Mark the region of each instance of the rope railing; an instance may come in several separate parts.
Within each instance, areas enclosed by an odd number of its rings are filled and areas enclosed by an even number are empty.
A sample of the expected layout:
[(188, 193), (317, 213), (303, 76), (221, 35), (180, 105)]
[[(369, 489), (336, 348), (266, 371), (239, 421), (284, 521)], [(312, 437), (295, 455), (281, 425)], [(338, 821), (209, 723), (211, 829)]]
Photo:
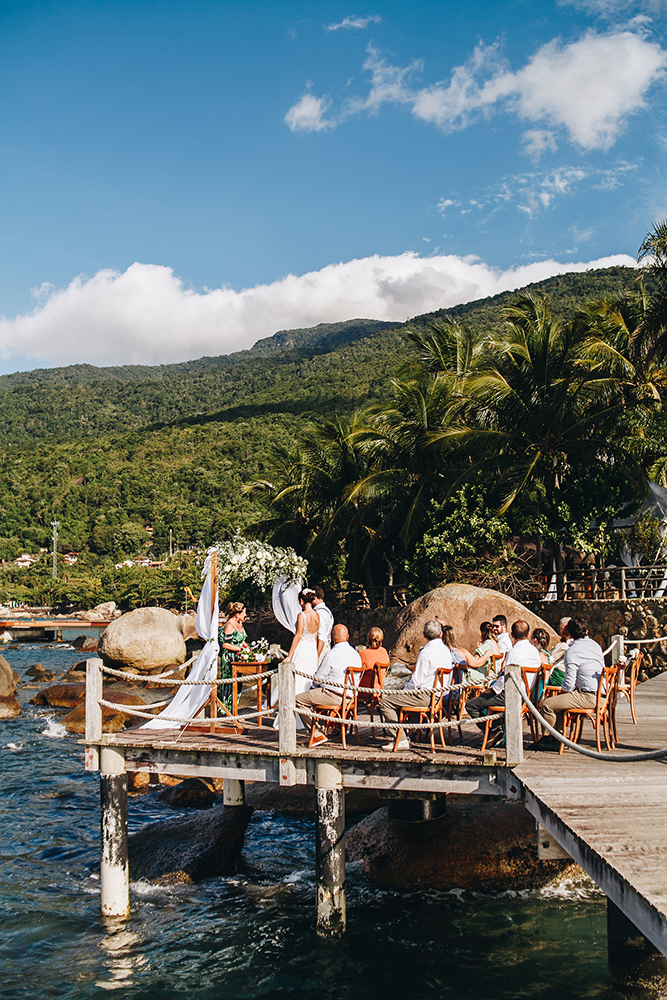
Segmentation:
[[(202, 723), (219, 722), (226, 724), (234, 724), (246, 722), (255, 718), (262, 717), (274, 713), (277, 709), (269, 707), (260, 711), (233, 716), (219, 716), (215, 719), (202, 719)], [(130, 706), (122, 705), (99, 698), (99, 706), (113, 709), (124, 714), (150, 720), (156, 719), (155, 715)], [(183, 718), (179, 717), (169, 717), (162, 715), (160, 719), (166, 722), (172, 722), (178, 724), (191, 724), (196, 721), (196, 717)]]
[(581, 755), (614, 763), (636, 762), (667, 757), (667, 748), (633, 754), (621, 754), (603, 753), (583, 747), (566, 737), (549, 724), (530, 699), (524, 692), (522, 688), (513, 675), (509, 675), (516, 688), (518, 689), (522, 699), (531, 713), (550, 734), (565, 745), (575, 750)]
[[(116, 670), (103, 665), (101, 672), (124, 679), (144, 681), (166, 687), (181, 686), (205, 686), (209, 687), (214, 684), (236, 684), (254, 680), (267, 678), (277, 673), (277, 669), (261, 672), (253, 675), (243, 674), (236, 677), (226, 677), (209, 680), (203, 680), (195, 681), (187, 679), (162, 680), (170, 675), (138, 675)], [(180, 670), (194, 661), (192, 660), (177, 669)]]
[[(479, 726), (485, 724), (488, 719), (504, 719), (504, 713), (494, 713), (478, 718), (465, 718), (458, 720), (445, 720), (435, 723), (399, 723), (363, 721), (358, 720), (325, 715), (311, 711), (310, 709), (297, 707), (295, 711), (298, 715), (338, 725), (342, 724), (349, 728), (375, 727), (385, 729), (389, 731), (408, 730), (406, 731), (447, 729), (472, 724)], [(419, 706), (412, 706), (409, 710), (419, 711)], [(424, 706), (424, 711), (428, 711), (428, 706)]]
[[(380, 688), (371, 688), (354, 685), (348, 685), (328, 680), (322, 682), (322, 688), (333, 688), (343, 691), (345, 690), (357, 693), (380, 694), (379, 695), (391, 693), (386, 689)], [(432, 693), (446, 693), (451, 691), (455, 692), (467, 689), (469, 685), (461, 684), (457, 684), (446, 687), (429, 688), (417, 687), (411, 689), (411, 691), (431, 694)], [(296, 675), (313, 680), (315, 676), (294, 668), (293, 673)]]

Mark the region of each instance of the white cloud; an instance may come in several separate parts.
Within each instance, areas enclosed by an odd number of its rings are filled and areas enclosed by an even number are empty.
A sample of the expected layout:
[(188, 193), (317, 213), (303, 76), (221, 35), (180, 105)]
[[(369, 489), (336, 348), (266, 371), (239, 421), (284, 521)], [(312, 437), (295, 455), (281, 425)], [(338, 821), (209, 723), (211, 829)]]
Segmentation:
[(644, 108), (648, 89), (664, 76), (667, 54), (660, 46), (646, 39), (641, 31), (617, 30), (606, 33), (587, 32), (583, 37), (566, 45), (557, 38), (540, 47), (522, 68), (513, 72), (500, 54), (499, 46), (479, 44), (467, 62), (453, 69), (449, 82), (418, 88), (411, 83), (411, 77), (423, 68), (418, 59), (404, 67), (390, 65), (371, 44), (363, 67), (372, 74), (369, 95), (348, 100), (328, 125), (317, 125), (317, 129), (334, 126), (352, 114), (364, 111), (377, 112), (383, 104), (408, 105), (417, 118), (434, 124), (446, 133), (465, 128), (478, 119), (509, 110), (525, 122), (546, 124), (551, 128), (528, 131), (528, 154), (534, 156), (556, 146), (552, 129), (564, 128), (572, 142), (587, 150), (609, 148), (621, 132), (628, 116)]
[(334, 126), (333, 123), (324, 119), (328, 106), (328, 101), (324, 98), (318, 98), (308, 92), (284, 115), (284, 120), (292, 132), (300, 131), (311, 132), (323, 131)]
[(558, 148), (552, 131), (546, 130), (541, 130), (529, 130), (524, 133), (522, 137), (523, 148), (522, 153), (530, 157), (535, 162), (539, 161), (543, 153), (547, 151), (555, 152)]
[(458, 206), (459, 203), (451, 199), (441, 198), (437, 205), (437, 210), (444, 218), (449, 208)]
[(382, 19), (379, 15), (373, 15), (365, 17), (360, 17), (352, 15), (344, 18), (342, 22), (328, 25), (324, 30), (331, 31), (336, 31), (342, 29), (363, 29), (372, 23), (380, 23)]
[(100, 365), (168, 363), (243, 349), (279, 330), (363, 317), (399, 322), (415, 315), (510, 290), (559, 273), (635, 263), (630, 256), (618, 255), (588, 262), (564, 263), (547, 260), (503, 271), (491, 267), (477, 258), (442, 255), (423, 258), (412, 252), (392, 257), (373, 256), (332, 265), (300, 276), (290, 275), (278, 281), (237, 292), (225, 287), (200, 292), (187, 288), (169, 267), (134, 263), (124, 273), (104, 269), (90, 278), (77, 277), (66, 288), (49, 290), (33, 311), (12, 318), (0, 317), (0, 354), (8, 371), (21, 367), (89, 363)]

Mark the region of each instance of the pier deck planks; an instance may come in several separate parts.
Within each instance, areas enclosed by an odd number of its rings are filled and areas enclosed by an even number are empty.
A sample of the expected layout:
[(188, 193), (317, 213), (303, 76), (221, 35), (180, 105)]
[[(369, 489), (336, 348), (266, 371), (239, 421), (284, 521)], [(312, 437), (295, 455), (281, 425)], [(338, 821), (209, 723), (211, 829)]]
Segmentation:
[[(563, 755), (531, 752), (514, 772), (523, 784), (526, 806), (538, 821), (587, 872), (606, 894), (663, 953), (667, 955), (667, 760), (626, 763), (613, 763), (586, 758), (566, 749)], [(634, 752), (664, 748), (667, 744), (667, 673), (638, 686), (636, 694), (638, 724), (634, 726), (626, 699), (619, 703), (617, 714), (620, 744), (616, 752)], [(592, 731), (589, 723), (585, 723), (589, 736)], [(594, 748), (593, 739), (584, 743)]]

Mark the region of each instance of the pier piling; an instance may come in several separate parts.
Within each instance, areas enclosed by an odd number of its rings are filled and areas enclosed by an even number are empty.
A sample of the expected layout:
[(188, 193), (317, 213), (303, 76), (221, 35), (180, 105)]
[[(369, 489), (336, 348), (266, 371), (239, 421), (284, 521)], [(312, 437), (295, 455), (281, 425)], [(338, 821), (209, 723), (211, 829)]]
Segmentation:
[(608, 898), (607, 904), (608, 959), (610, 976), (615, 983), (642, 989), (658, 990), (662, 996), (667, 985), (667, 958), (647, 939), (622, 910)]
[(316, 828), (317, 929), (317, 933), (322, 936), (340, 936), (346, 931), (345, 850), (345, 796), (340, 765), (334, 762), (318, 760), (315, 765), (315, 775), (317, 795)]
[(128, 816), (127, 775), (125, 768), (125, 754), (123, 748), (102, 745), (100, 757), (100, 780), (102, 848), (100, 877), (101, 883), (101, 907), (103, 916), (127, 917), (130, 909), (129, 893), (128, 832), (127, 828)]
[[(505, 688), (505, 725), (507, 766), (512, 767), (516, 766), (523, 761), (523, 739), (522, 700), (519, 688), (506, 675)], [(505, 673), (515, 679), (518, 685), (521, 685), (522, 679), (520, 666), (516, 664), (510, 664), (505, 667)]]
[(232, 807), (243, 806), (245, 803), (245, 781), (228, 778), (223, 779), (223, 802), (226, 807)]

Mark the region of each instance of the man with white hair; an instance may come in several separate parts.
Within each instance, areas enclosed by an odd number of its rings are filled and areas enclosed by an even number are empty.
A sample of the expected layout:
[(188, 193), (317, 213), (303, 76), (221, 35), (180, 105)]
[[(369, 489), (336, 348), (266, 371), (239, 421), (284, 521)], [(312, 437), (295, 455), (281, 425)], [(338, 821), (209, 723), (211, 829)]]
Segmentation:
[[(452, 668), (452, 660), (450, 650), (442, 640), (442, 624), (434, 619), (426, 622), (423, 631), (426, 644), (419, 653), (413, 672), (404, 689), (393, 694), (383, 695), (378, 709), (384, 721), (392, 723), (398, 722), (398, 712), (400, 708), (416, 709), (429, 707), (432, 689), (435, 685), (436, 673), (439, 668)], [(405, 733), (401, 728), (396, 750), (410, 750), (410, 744)], [(396, 743), (392, 741), (382, 746), (384, 750), (393, 751)], [(444, 685), (447, 689), (450, 685), (451, 674)]]

